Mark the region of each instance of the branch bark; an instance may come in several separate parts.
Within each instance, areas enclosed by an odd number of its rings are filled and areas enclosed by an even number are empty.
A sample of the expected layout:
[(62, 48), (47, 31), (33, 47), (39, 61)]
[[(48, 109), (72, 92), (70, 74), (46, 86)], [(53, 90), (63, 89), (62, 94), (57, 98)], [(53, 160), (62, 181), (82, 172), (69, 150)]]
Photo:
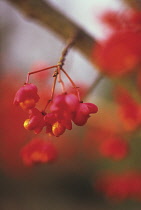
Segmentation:
[(24, 15), (30, 19), (37, 21), (40, 24), (46, 27), (51, 29), (59, 35), (65, 40), (69, 38), (75, 34), (73, 33), (78, 33), (76, 45), (75, 45), (87, 58), (87, 59), (91, 60), (91, 55), (92, 47), (94, 46), (95, 40), (81, 28), (73, 22), (68, 18), (49, 5), (49, 3), (48, 3), (43, 0), (7, 0), (20, 10)]
[(141, 9), (141, 1), (139, 0), (124, 0), (125, 3), (129, 4), (129, 6), (135, 8), (135, 9), (140, 11)]

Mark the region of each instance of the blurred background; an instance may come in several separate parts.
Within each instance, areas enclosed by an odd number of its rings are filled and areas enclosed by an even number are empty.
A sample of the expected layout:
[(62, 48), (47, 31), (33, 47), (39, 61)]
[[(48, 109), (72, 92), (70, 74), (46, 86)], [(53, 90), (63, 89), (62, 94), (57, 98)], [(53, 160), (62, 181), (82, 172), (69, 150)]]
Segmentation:
[[(140, 65), (141, 45), (139, 42), (138, 57), (135, 63), (137, 64), (134, 68), (134, 74), (124, 75), (120, 77), (113, 77), (102, 70), (103, 66), (98, 63), (95, 65), (89, 61), (76, 49), (71, 49), (66, 58), (65, 69), (70, 76), (80, 87), (81, 97), (85, 96), (85, 101), (95, 103), (99, 108), (99, 112), (90, 118), (85, 126), (81, 127), (73, 125), (72, 131), (67, 131), (59, 138), (49, 136), (43, 132), (37, 135), (23, 128), (23, 122), (27, 118), (27, 114), (18, 107), (13, 106), (13, 100), (16, 92), (24, 83), (26, 78), (27, 72), (54, 65), (58, 62), (62, 51), (65, 46), (65, 41), (56, 33), (25, 17), (8, 1), (0, 1), (0, 51), (1, 81), (1, 128), (0, 155), (0, 210), (29, 210), (43, 209), (67, 210), (72, 209), (81, 210), (86, 209), (90, 210), (127, 209), (132, 209), (137, 210), (141, 209), (141, 173), (140, 158), (141, 144), (140, 140), (141, 110), (140, 106), (141, 76), (139, 73)], [(69, 0), (48, 0), (48, 2), (65, 16), (69, 18), (95, 39), (97, 43), (103, 43), (112, 33), (108, 26), (99, 18), (108, 11), (112, 11), (115, 15), (138, 9), (140, 4), (136, 1), (104, 0), (71, 1)], [(33, 139), (42, 139), (52, 144), (59, 155), (54, 161), (29, 167), (23, 162), (21, 152), (22, 148)], [(39, 88), (39, 95), (43, 97), (41, 103), (45, 103), (46, 99), (50, 95), (52, 80), (52, 71), (46, 74), (38, 74), (31, 76), (31, 81)], [(89, 91), (100, 72), (105, 76), (93, 90)], [(141, 22), (140, 12), (134, 22), (140, 26)], [(114, 18), (110, 16), (110, 21), (117, 21), (114, 25), (120, 23)], [(69, 81), (64, 79), (65, 83), (69, 86)], [(135, 82), (138, 77), (137, 87), (136, 89)], [(135, 62), (127, 62), (131, 65)], [(129, 42), (134, 41), (130, 39)]]

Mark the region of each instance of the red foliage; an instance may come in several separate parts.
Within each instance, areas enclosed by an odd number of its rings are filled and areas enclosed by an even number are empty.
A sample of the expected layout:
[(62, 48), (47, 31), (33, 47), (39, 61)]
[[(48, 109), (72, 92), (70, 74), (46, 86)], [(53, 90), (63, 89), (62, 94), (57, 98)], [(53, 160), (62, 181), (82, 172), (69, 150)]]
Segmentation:
[(102, 142), (100, 146), (100, 152), (102, 155), (103, 156), (108, 158), (112, 158), (114, 160), (120, 160), (124, 158), (128, 155), (129, 151), (129, 147), (126, 141), (124, 140), (120, 137), (120, 138), (116, 136), (111, 137), (113, 138), (109, 138)]
[(112, 28), (114, 30), (118, 30), (118, 31), (128, 26), (129, 24), (129, 11), (125, 13), (119, 13), (115, 11), (111, 10), (112, 11), (108, 11), (103, 14), (102, 13), (101, 20), (104, 24), (106, 24)]
[(116, 101), (118, 105), (118, 112), (125, 129), (128, 130), (134, 130), (138, 128), (140, 126), (141, 122), (141, 106), (132, 96), (126, 89), (122, 88), (117, 88), (116, 91)]
[(119, 15), (115, 12), (111, 11), (103, 15), (103, 18), (104, 22), (108, 23), (113, 28), (113, 32), (112, 35), (102, 42), (97, 44), (94, 48), (92, 53), (93, 59), (97, 66), (99, 67), (100, 71), (108, 75), (109, 76), (116, 77), (121, 76), (135, 70), (136, 67), (141, 64), (141, 21), (140, 23), (141, 18), (141, 14), (140, 12), (136, 12), (128, 11)]
[(121, 76), (127, 73), (132, 71), (140, 64), (141, 60), (141, 32), (126, 31), (122, 31), (122, 32), (115, 33), (108, 39), (99, 45), (95, 46), (93, 52), (93, 56), (95, 63), (99, 66), (101, 71), (106, 74), (110, 76), (115, 76), (113, 77)]
[(21, 152), (21, 156), (24, 164), (28, 166), (31, 166), (35, 164), (44, 163), (49, 163), (55, 161), (57, 158), (57, 151), (54, 144), (50, 142), (46, 141), (45, 141), (42, 139), (34, 139), (31, 141), (26, 145), (22, 148)]
[(130, 146), (127, 139), (124, 134), (125, 134), (125, 129), (123, 129), (123, 125), (121, 125), (121, 120), (119, 120), (118, 115), (114, 106), (114, 104), (108, 103), (103, 103), (101, 108), (100, 106), (99, 111), (99, 112), (95, 117), (90, 120), (88, 125), (89, 125), (84, 141), (84, 146), (83, 144), (84, 151), (87, 157), (91, 159), (95, 159), (103, 157), (106, 158), (116, 161), (123, 160), (121, 159), (127, 158), (130, 150)]
[(98, 190), (106, 195), (106, 197), (115, 200), (121, 200), (128, 199), (141, 200), (141, 172), (139, 171), (128, 171), (130, 172), (126, 172), (118, 174), (113, 174), (112, 172), (110, 173), (101, 175), (97, 180), (95, 186)]
[(126, 140), (121, 136), (113, 131), (110, 131), (110, 129), (105, 128), (101, 126), (102, 127), (96, 127), (91, 130), (89, 130), (89, 132), (85, 139), (84, 146), (86, 147), (84, 148), (89, 154), (89, 156), (95, 157), (99, 157), (99, 155), (105, 158), (108, 158), (117, 161), (126, 158), (129, 153), (129, 146)]
[(131, 30), (136, 31), (141, 29), (141, 12), (130, 9), (124, 12), (117, 12), (112, 10), (110, 11), (105, 12), (101, 17), (102, 22), (106, 24), (112, 28), (114, 32), (116, 29), (117, 31), (122, 30)]
[[(13, 99), (15, 92), (17, 88), (21, 82), (21, 78), (15, 75), (10, 75), (6, 76), (6, 74), (3, 79), (1, 77), (1, 81), (0, 88), (2, 91), (0, 107), (2, 120), (1, 121), (1, 145), (0, 150), (1, 168), (6, 171), (9, 175), (16, 175), (22, 171), (23, 171), (19, 156), (19, 152), (26, 138), (27, 137), (24, 129), (22, 125), (25, 117), (25, 112), (21, 112), (21, 110), (14, 106), (13, 105)], [(16, 79), (16, 83), (15, 85), (15, 81)]]

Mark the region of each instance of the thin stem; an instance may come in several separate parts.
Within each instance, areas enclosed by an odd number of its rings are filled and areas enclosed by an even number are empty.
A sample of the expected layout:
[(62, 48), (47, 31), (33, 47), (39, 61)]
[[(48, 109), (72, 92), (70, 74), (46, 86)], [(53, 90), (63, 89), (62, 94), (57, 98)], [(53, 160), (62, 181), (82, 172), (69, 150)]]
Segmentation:
[(25, 0), (27, 1), (19, 0), (8, 0), (8, 2), (9, 2), (15, 6), (24, 16), (25, 17), (26, 15), (26, 20), (29, 20), (39, 24), (47, 28), (48, 29), (49, 28), (59, 35), (59, 36), (65, 40), (72, 34), (76, 31), (79, 31), (79, 37), (76, 46), (82, 54), (83, 53), (91, 62), (91, 58), (92, 50), (96, 42), (92, 36), (87, 33), (84, 29), (80, 27), (70, 19), (68, 18), (52, 6), (51, 5), (48, 0)]
[(38, 70), (30, 72), (28, 72), (26, 80), (26, 84), (30, 83), (29, 82), (29, 76), (32, 74), (38, 73), (43, 71), (51, 69), (57, 67), (57, 65), (53, 65), (55, 66), (52, 66)]
[(53, 87), (52, 87), (51, 100), (52, 102), (54, 95), (55, 88), (57, 77), (57, 73), (56, 76), (54, 78)]
[(79, 32), (75, 33), (73, 37), (69, 38), (71, 39), (69, 40), (67, 45), (62, 52), (62, 54), (58, 63), (58, 64), (60, 67), (60, 69), (63, 67), (66, 56), (70, 48), (74, 45), (76, 40), (78, 37), (78, 33)]
[(61, 69), (64, 73), (71, 83), (73, 87), (74, 89), (75, 87), (75, 91), (76, 90), (79, 101), (82, 101), (80, 99), (80, 95), (78, 89), (79, 87), (76, 86), (74, 82), (70, 77), (65, 70), (61, 68)]
[(66, 93), (66, 91), (64, 83), (61, 77), (61, 74), (60, 69), (61, 71), (60, 66), (57, 67), (58, 75), (58, 81), (61, 85), (63, 94), (64, 93)]
[(53, 75), (54, 79), (51, 93), (51, 97), (48, 101), (43, 111), (44, 113), (46, 109), (49, 104), (53, 99), (55, 90), (56, 82), (58, 74), (59, 73), (55, 71), (54, 76)]

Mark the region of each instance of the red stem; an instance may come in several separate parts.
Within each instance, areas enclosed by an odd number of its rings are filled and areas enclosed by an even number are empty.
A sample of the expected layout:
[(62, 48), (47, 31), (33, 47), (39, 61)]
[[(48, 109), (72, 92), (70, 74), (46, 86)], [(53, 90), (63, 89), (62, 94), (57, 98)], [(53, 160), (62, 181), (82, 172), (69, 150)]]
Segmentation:
[(76, 86), (74, 82), (70, 77), (65, 70), (61, 68), (61, 69), (67, 77), (71, 83), (73, 87), (74, 89), (75, 87), (75, 91), (76, 90), (79, 101), (82, 101), (80, 99), (80, 95), (78, 89), (79, 87)]
[(57, 65), (56, 65), (49, 67), (38, 70), (30, 72), (28, 72), (26, 80), (26, 84), (30, 83), (29, 82), (29, 76), (32, 74), (38, 73), (43, 71), (51, 69), (57, 67)]
[(62, 79), (61, 78), (61, 74), (60, 69), (61, 71), (60, 64), (57, 68), (58, 74), (58, 82), (61, 84), (62, 88), (62, 92), (65, 93), (66, 93), (66, 91), (64, 83)]
[(54, 77), (54, 80), (51, 93), (51, 99), (49, 99), (43, 111), (44, 113), (46, 109), (49, 104), (53, 99), (54, 95), (55, 87), (58, 74), (57, 73)]

